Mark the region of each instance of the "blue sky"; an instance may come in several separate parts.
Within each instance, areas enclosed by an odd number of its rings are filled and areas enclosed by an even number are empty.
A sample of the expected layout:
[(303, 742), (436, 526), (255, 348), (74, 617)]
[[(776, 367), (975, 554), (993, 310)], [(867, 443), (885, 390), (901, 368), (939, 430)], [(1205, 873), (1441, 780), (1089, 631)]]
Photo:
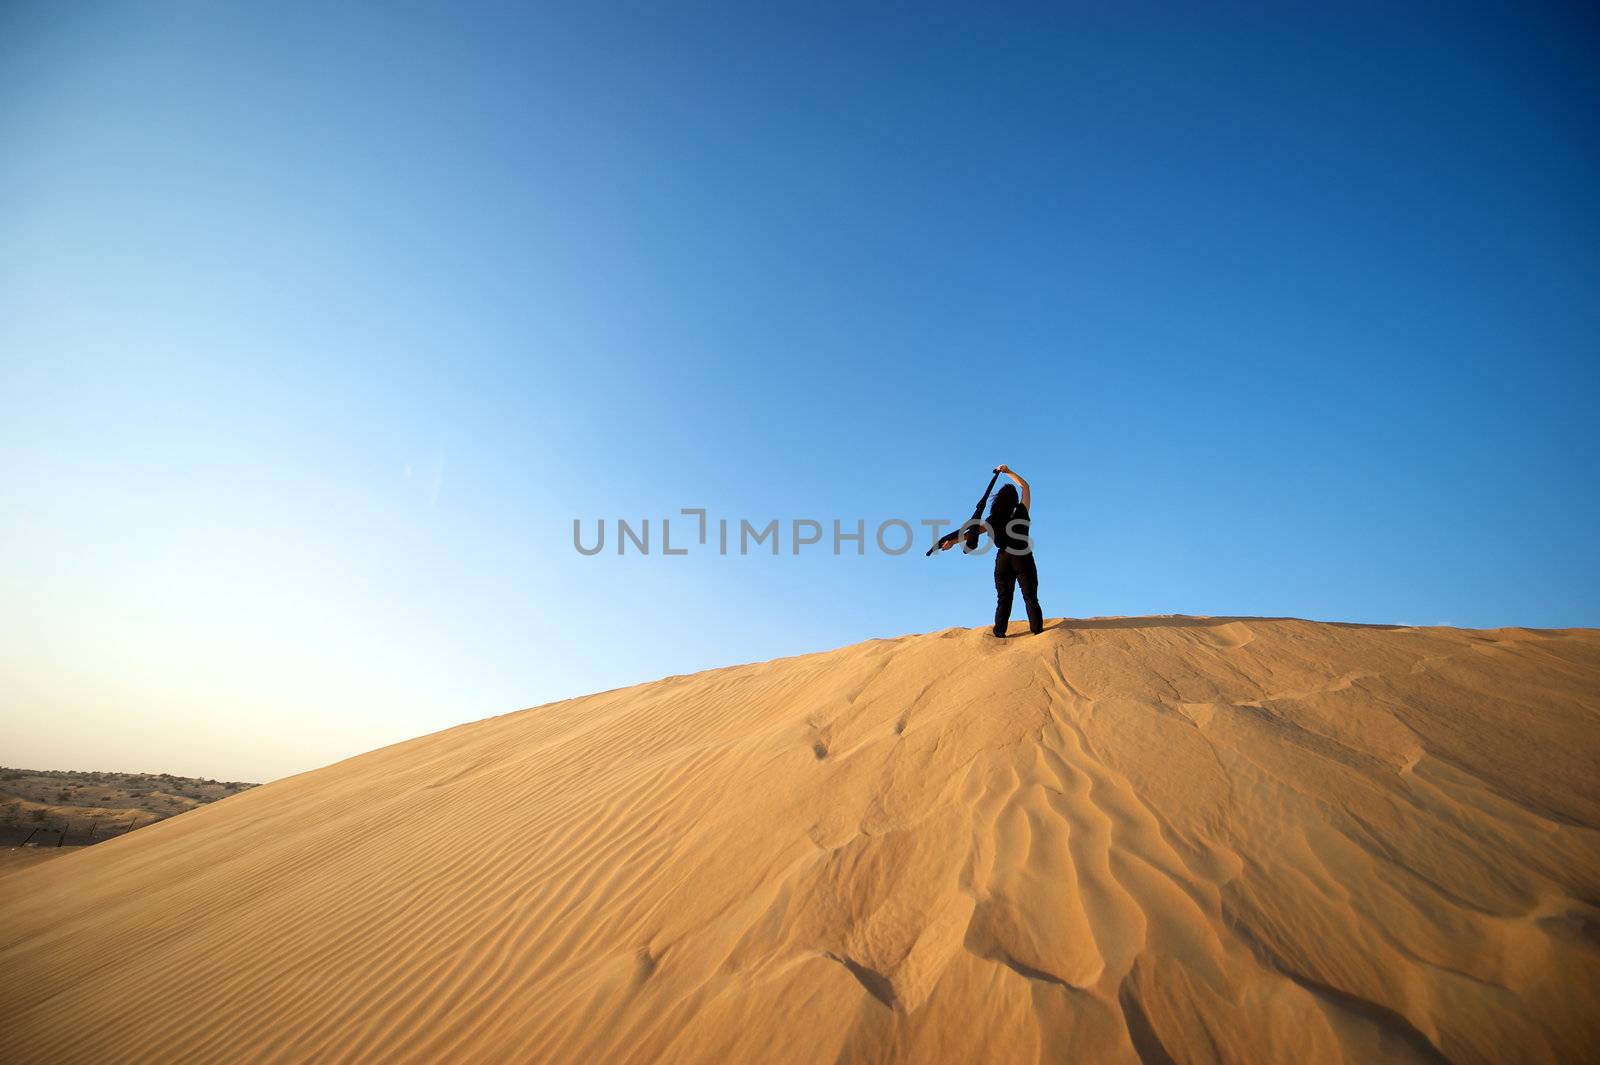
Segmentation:
[(1433, 6), (1044, 8), (508, 5), (7, 5), (0, 15), (0, 448), (8, 474), (0, 546), (0, 746), (9, 765), (136, 769), (262, 780), (487, 714), (660, 676), (986, 620), (993, 601), (987, 562), (950, 555), (759, 557), (580, 557), (571, 546), (572, 519), (658, 519), (696, 505), (733, 520), (962, 517), (997, 461), (1033, 481), (1042, 599), (1047, 615), (1210, 613), (1475, 626), (1600, 624), (1595, 457), (1600, 231), (1594, 16), (1559, 6)]

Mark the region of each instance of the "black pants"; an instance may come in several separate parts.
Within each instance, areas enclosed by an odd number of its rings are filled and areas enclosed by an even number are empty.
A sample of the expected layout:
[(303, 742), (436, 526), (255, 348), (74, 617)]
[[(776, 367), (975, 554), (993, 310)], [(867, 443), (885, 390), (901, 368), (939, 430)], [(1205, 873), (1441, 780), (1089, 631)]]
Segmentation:
[(995, 562), (994, 577), (997, 596), (997, 602), (993, 632), (997, 636), (1005, 636), (1011, 614), (1014, 588), (1020, 585), (1031, 632), (1038, 635), (1043, 629), (1042, 614), (1037, 595), (1038, 578), (1033, 554), (1013, 555), (999, 549)]

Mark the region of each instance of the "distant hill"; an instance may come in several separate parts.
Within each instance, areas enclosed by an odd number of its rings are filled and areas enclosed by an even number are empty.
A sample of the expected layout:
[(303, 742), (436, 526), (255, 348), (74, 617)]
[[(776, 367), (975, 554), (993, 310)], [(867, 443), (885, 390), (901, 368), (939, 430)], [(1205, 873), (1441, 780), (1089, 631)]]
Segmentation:
[(31, 836), (34, 843), (56, 844), (64, 831), (67, 846), (99, 841), (258, 786), (254, 783), (183, 777), (165, 774), (47, 770), (0, 767), (0, 846), (15, 846)]

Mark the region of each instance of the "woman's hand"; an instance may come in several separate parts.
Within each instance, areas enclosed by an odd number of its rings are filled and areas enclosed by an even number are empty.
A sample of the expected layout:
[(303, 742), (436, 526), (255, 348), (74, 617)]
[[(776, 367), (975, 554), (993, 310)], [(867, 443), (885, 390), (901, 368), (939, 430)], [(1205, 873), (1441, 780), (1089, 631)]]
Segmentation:
[(996, 473), (1002, 473), (1009, 477), (1019, 488), (1021, 492), (1021, 502), (1024, 507), (1031, 510), (1031, 492), (1027, 481), (1019, 474), (1013, 471), (1006, 464), (1001, 464), (994, 468)]

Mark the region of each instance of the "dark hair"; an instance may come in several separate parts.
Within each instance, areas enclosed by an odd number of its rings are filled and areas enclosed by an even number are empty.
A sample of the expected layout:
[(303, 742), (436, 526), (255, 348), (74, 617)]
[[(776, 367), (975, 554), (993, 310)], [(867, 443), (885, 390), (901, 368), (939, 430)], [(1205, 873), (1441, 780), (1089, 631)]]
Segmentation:
[(1012, 484), (1005, 484), (994, 496), (988, 519), (988, 524), (992, 534), (997, 538), (1004, 538), (1007, 534), (1006, 527), (1009, 523), (1018, 505), (1019, 499), (1017, 490)]

